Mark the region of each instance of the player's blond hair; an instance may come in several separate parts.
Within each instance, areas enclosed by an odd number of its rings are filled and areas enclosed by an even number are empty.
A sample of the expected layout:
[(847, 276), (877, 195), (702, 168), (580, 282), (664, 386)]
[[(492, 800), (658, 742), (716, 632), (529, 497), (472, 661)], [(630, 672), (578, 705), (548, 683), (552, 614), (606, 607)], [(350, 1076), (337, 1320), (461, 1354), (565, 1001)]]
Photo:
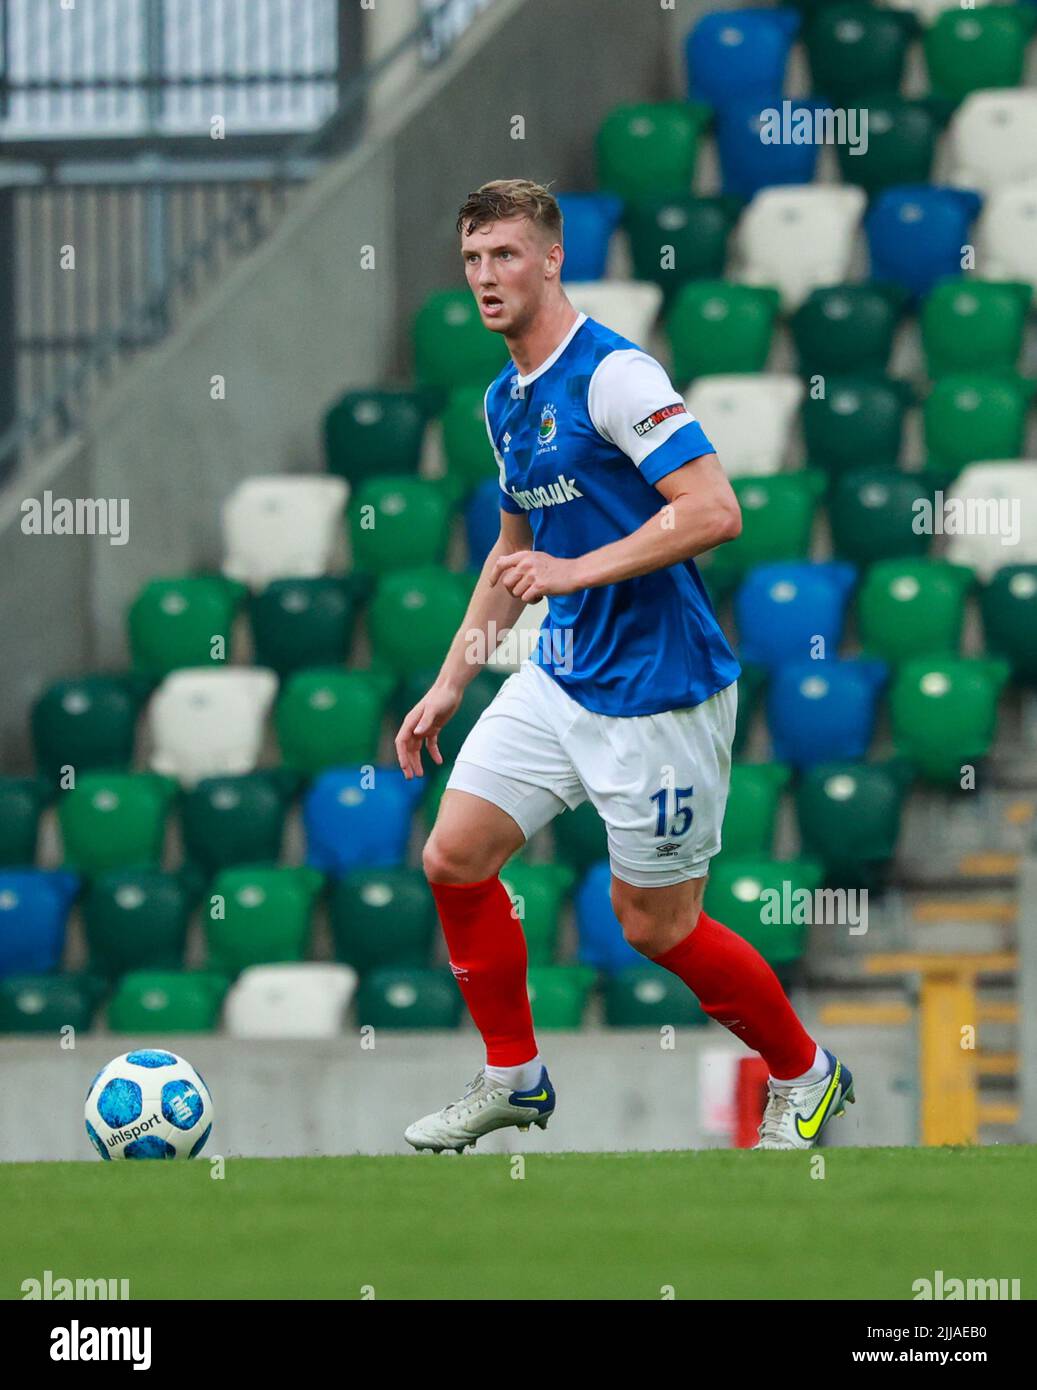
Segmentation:
[(460, 210), (457, 221), (457, 232), (469, 235), (481, 226), (506, 218), (524, 217), (540, 228), (550, 242), (561, 242), (563, 218), (558, 202), (546, 187), (525, 179), (507, 179), (488, 182), (470, 194)]

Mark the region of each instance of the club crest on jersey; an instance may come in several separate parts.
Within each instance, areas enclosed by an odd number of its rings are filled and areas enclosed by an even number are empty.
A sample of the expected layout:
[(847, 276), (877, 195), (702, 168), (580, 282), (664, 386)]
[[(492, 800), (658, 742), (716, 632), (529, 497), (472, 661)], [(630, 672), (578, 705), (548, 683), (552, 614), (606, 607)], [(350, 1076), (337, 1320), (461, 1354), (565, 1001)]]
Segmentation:
[(557, 418), (556, 409), (553, 404), (547, 404), (542, 408), (538, 433), (538, 446), (542, 447), (551, 443), (557, 434)]

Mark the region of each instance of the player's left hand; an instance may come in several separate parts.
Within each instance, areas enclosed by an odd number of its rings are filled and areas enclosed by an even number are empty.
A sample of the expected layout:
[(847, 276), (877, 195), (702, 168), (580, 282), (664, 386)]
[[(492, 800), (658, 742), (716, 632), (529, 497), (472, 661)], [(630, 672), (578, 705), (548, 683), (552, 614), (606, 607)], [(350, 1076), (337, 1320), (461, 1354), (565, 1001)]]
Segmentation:
[(572, 593), (582, 586), (578, 581), (576, 573), (576, 561), (553, 556), (546, 552), (523, 550), (498, 557), (488, 580), (492, 586), (500, 580), (511, 594), (527, 603), (536, 603), (546, 596)]

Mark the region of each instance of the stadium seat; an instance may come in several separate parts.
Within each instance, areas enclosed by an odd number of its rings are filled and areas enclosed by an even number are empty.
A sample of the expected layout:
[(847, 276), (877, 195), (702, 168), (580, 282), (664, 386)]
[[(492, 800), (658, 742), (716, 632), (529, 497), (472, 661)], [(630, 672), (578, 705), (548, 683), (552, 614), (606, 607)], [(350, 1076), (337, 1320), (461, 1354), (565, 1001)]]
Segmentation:
[[(503, 673), (487, 668), (479, 671), (466, 686), (458, 709), (439, 734), (438, 746), (446, 764), (452, 763), (457, 756), (463, 743), (483, 712), (496, 696), (502, 685)], [(431, 667), (423, 671), (414, 673), (402, 681), (393, 703), (395, 716), (400, 723), (417, 703), (426, 695), (438, 676), (438, 667)]]
[(223, 574), (256, 590), (277, 579), (319, 576), (334, 565), (339, 548), (343, 512), (350, 493), (350, 485), (341, 477), (327, 475), (292, 475), (253, 476), (240, 483), (225, 501), (222, 516), (224, 540)]
[(520, 667), (523, 660), (535, 650), (539, 640), (539, 631), (548, 613), (548, 601), (544, 599), (537, 603), (525, 605), (506, 637), (502, 639), (487, 663), (488, 671), (499, 673), (515, 673)]
[(1009, 662), (1000, 658), (919, 657), (906, 662), (900, 667), (890, 693), (890, 704), (893, 738), (898, 751), (910, 759), (927, 778), (940, 783), (961, 785), (962, 769), (985, 757), (993, 743), (997, 724), (997, 709), (1000, 693), (1010, 674)]
[(772, 852), (780, 797), (790, 781), (790, 768), (778, 763), (753, 764), (736, 762), (731, 766), (730, 787), (722, 831), (722, 854), (727, 856), (768, 855)]
[(565, 285), (566, 293), (576, 310), (586, 314), (621, 336), (637, 344), (645, 343), (652, 333), (662, 305), (662, 289), (656, 283), (627, 280), (600, 281), (571, 281)]
[(1037, 560), (1028, 564), (1011, 564), (998, 570), (980, 591), (980, 605), (987, 650), (991, 653), (1009, 659), (1013, 680), (1029, 685), (1037, 684)]
[(987, 194), (1001, 187), (1037, 177), (1037, 90), (1019, 88), (1011, 90), (976, 91), (967, 96), (956, 111), (948, 131), (954, 168), (952, 183)]
[(709, 196), (681, 195), (643, 197), (627, 203), (624, 214), (624, 227), (627, 233), (634, 279), (659, 284), (667, 304), (684, 283), (697, 279), (720, 279), (725, 272), (728, 240), (742, 206), (741, 199)]
[(930, 538), (926, 531), (915, 526), (919, 511), (915, 504), (921, 498), (932, 500), (933, 490), (922, 477), (880, 466), (853, 469), (836, 477), (828, 503), (828, 518), (835, 555), (861, 567), (886, 559), (922, 557), (929, 548)]
[(475, 299), (470, 290), (466, 288), (437, 291), (427, 297), (415, 317), (412, 333), (415, 374), (420, 384), (434, 392), (448, 393), (463, 385), (481, 384), (484, 390), (509, 359), (504, 339), (483, 326)]
[(231, 660), (232, 651), (232, 626), (237, 608), (246, 591), (242, 587), (218, 576), (185, 576), (177, 578), (154, 579), (144, 586), (130, 608), (128, 618), (128, 634), (134, 667), (158, 679), (177, 668), (196, 667)]
[(956, 474), (967, 464), (988, 459), (1012, 459), (1022, 456), (1026, 435), (1027, 413), (1034, 383), (1010, 374), (995, 376), (971, 373), (946, 375), (935, 383), (923, 406), (923, 423), (927, 455), (926, 467)]
[(1037, 290), (1037, 179), (1000, 188), (993, 193), (985, 205), (978, 232), (978, 255), (985, 274), (989, 279), (1022, 280)]
[(276, 580), (250, 598), (248, 610), (256, 665), (273, 670), (282, 679), (304, 668), (337, 664), (346, 660), (352, 643), (358, 605), (366, 587), (359, 576), (352, 575), (345, 578), (327, 576)]
[(815, 287), (840, 284), (848, 276), (855, 239), (867, 200), (861, 190), (853, 187), (810, 185), (799, 187), (766, 188), (757, 193), (744, 212), (735, 235), (742, 261), (737, 278), (747, 284), (774, 286), (781, 291), (784, 311), (792, 313)]
[[(963, 9), (962, 0), (882, 0), (887, 8), (900, 11), (913, 12), (921, 23), (928, 26), (937, 22), (944, 11)], [(973, 4), (968, 5), (967, 12), (972, 13), (978, 5), (990, 4), (992, 0), (974, 0)], [(1000, 0), (994, 0), (995, 4)]]
[(960, 647), (966, 597), (973, 582), (971, 570), (939, 560), (895, 558), (876, 563), (864, 577), (857, 596), (856, 605), (859, 637), (864, 650), (892, 664), (926, 653), (956, 654)]
[(761, 477), (734, 477), (732, 486), (741, 509), (742, 531), (738, 537), (710, 552), (709, 583), (718, 585), (725, 592), (752, 567), (782, 561), (807, 560), (817, 506), (825, 488), (825, 477), (817, 470), (802, 470)]
[(929, 180), (940, 127), (934, 107), (924, 99), (906, 99), (894, 94), (874, 94), (860, 98), (851, 109), (867, 111), (867, 142), (857, 147), (842, 142), (836, 146), (841, 175), (845, 183), (856, 185), (870, 196), (895, 185), (918, 185)]
[(40, 815), (53, 794), (44, 778), (0, 776), (0, 867), (30, 867), (35, 864)]
[(604, 989), (605, 1022), (608, 1027), (649, 1029), (655, 1032), (664, 1027), (703, 1027), (708, 1021), (695, 996), (677, 976), (640, 956), (639, 963), (619, 969), (607, 978)]
[(803, 34), (815, 90), (836, 103), (848, 105), (858, 98), (877, 92), (894, 92), (900, 89), (909, 44), (915, 33), (915, 26), (910, 15), (880, 10), (870, 4), (852, 0), (848, 3), (829, 2), (814, 10)]
[(732, 755), (737, 758), (741, 756), (750, 740), (756, 716), (762, 705), (769, 678), (769, 669), (743, 659), (741, 663), (742, 673), (738, 682), (738, 701), (735, 733), (732, 745)]
[(891, 760), (885, 763), (833, 762), (818, 764), (804, 771), (796, 789), (795, 802), (803, 850), (823, 862), (826, 880), (832, 886), (874, 889), (883, 886), (886, 870), (896, 851), (903, 800), (910, 781), (910, 766), (901, 760)]
[(0, 977), (26, 973), (46, 973), (57, 969), (64, 949), (66, 922), (73, 901), (79, 889), (79, 879), (75, 874), (60, 870), (0, 869)]
[(465, 615), (475, 578), (428, 567), (392, 572), (380, 578), (367, 615), (368, 632), (375, 655), (400, 675), (441, 663)]
[(617, 107), (608, 113), (597, 132), (595, 147), (598, 186), (627, 200), (645, 196), (681, 196), (691, 192), (700, 141), (710, 119), (709, 107), (697, 102), (633, 103)]
[(1023, 4), (977, 9), (946, 9), (924, 33), (924, 51), (932, 90), (957, 102), (975, 90), (1017, 87), (1022, 80), (1027, 44), (1037, 23), (1037, 10)]
[(222, 776), (202, 779), (182, 797), (180, 808), (181, 832), (186, 860), (209, 875), (230, 866), (257, 863), (276, 864), (280, 857), (286, 815), (297, 778), (285, 769), (272, 769), (239, 776)]
[(361, 867), (347, 872), (333, 884), (329, 898), (329, 914), (336, 959), (353, 967), (362, 975), (379, 967), (424, 968), (430, 965), (438, 928), (435, 901), (421, 869), (400, 866), (379, 868)]
[(593, 803), (587, 800), (572, 810), (565, 810), (551, 822), (557, 854), (566, 863), (582, 874), (592, 865), (607, 857), (608, 853), (606, 827)]
[(449, 970), (436, 968), (418, 969), (396, 969), (384, 968), (370, 972), (362, 978), (356, 997), (355, 1013), (358, 1027), (391, 1030), (427, 1030), (456, 1029), (461, 1022), (464, 1000)]
[(167, 816), (176, 785), (172, 780), (153, 774), (127, 774), (95, 772), (77, 778), (75, 787), (62, 793), (57, 804), (66, 865), (92, 876), (108, 869), (129, 866), (158, 865), (162, 857)]
[(336, 875), (361, 866), (380, 867), (402, 864), (406, 853), (413, 815), (424, 788), (419, 779), (406, 779), (399, 767), (337, 766), (319, 774), (303, 799), (303, 815), (307, 844), (307, 863), (322, 871)]
[(589, 996), (597, 977), (590, 967), (569, 964), (530, 966), (527, 978), (527, 989), (536, 1030), (577, 1030), (581, 1028)]
[(97, 876), (88, 888), (81, 907), (92, 972), (111, 980), (134, 970), (179, 970), (183, 963), (189, 919), (199, 891), (188, 875), (169, 873), (150, 868), (113, 869)]
[(734, 604), (740, 640), (739, 651), (749, 661), (769, 667), (812, 659), (816, 665), (836, 656), (842, 638), (847, 606), (856, 576), (854, 567), (844, 562), (834, 561), (823, 563), (782, 562), (753, 568), (739, 587)]
[(354, 487), (371, 477), (386, 474), (415, 474), (419, 467), (427, 419), (427, 407), (421, 392), (400, 388), (371, 388), (347, 391), (325, 415), (323, 426), (326, 465), (329, 473), (345, 479)]
[(377, 674), (367, 671), (330, 668), (299, 671), (286, 681), (275, 708), (274, 722), (284, 762), (299, 773), (312, 774), (328, 767), (373, 762), (377, 754), (387, 693), (385, 681)]
[(825, 378), (823, 394), (808, 390), (802, 402), (801, 419), (807, 460), (834, 475), (868, 465), (897, 463), (901, 452), (906, 404), (904, 384), (884, 378), (856, 373)]
[(446, 461), (446, 481), (459, 501), (487, 481), (498, 481), (498, 468), (488, 436), (484, 406), (486, 386), (474, 385), (459, 388), (452, 393), (441, 418), (442, 443)]
[[(948, 533), (947, 558), (953, 563), (968, 566), (983, 580), (988, 580), (1006, 564), (1037, 564), (1037, 460), (1008, 460), (974, 463), (962, 471), (952, 485), (944, 502), (946, 528)], [(956, 517), (954, 529), (949, 528), (952, 514)]]
[(804, 891), (812, 894), (823, 882), (823, 868), (819, 861), (808, 859), (781, 861), (763, 856), (725, 857), (710, 872), (705, 891), (704, 910), (754, 946), (772, 966), (787, 966), (800, 959), (806, 946), (807, 926), (802, 911), (795, 911)]
[(939, 283), (927, 297), (921, 309), (920, 324), (929, 375), (934, 379), (952, 373), (996, 372), (1013, 373), (1018, 364), (1034, 288), (1023, 282), (990, 282), (974, 279), (956, 278)]
[(307, 952), (312, 908), (323, 881), (321, 874), (311, 867), (288, 867), (246, 866), (223, 870), (213, 882), (205, 900), (204, 923), (209, 952), (209, 968), (233, 977), (248, 966), (302, 960)]
[(139, 971), (123, 975), (109, 1003), (107, 1013), (108, 1027), (112, 1032), (126, 1034), (206, 1033), (217, 1028), (222, 1001), (228, 986), (228, 980), (214, 972)]
[(452, 770), (450, 765), (439, 766), (433, 763), (430, 767), (429, 759), (423, 755), (424, 774), (421, 780), (426, 784), (420, 804), (420, 811), (426, 832), (430, 833), (435, 824), (440, 803)]
[(185, 788), (194, 785), (199, 779), (224, 774), (243, 774), (254, 770), (261, 752), (266, 719), (277, 690), (277, 676), (264, 668), (227, 667), (220, 669), (179, 670), (168, 675), (152, 697), (147, 716), (152, 745), (150, 764), (153, 771), (178, 779)]
[(584, 876), (574, 895), (578, 941), (578, 958), (580, 963), (609, 974), (629, 967), (644, 965), (644, 957), (626, 942), (611, 903), (611, 872), (609, 862), (605, 860), (593, 865)]
[(806, 377), (818, 375), (864, 373), (882, 374), (886, 371), (896, 330), (907, 300), (904, 292), (899, 286), (871, 282), (864, 284), (841, 284), (813, 289), (792, 317), (790, 325), (799, 359), (799, 373)]
[(778, 92), (767, 98), (736, 98), (726, 103), (717, 112), (716, 140), (722, 175), (724, 193), (750, 199), (766, 186), (811, 184), (813, 180), (821, 145), (815, 141), (796, 143), (775, 125), (775, 113), (784, 120), (786, 112), (791, 123), (813, 122), (816, 113), (824, 108), (824, 103), (801, 99), (782, 102)]
[(554, 964), (558, 945), (563, 901), (575, 882), (576, 873), (569, 865), (560, 863), (530, 864), (513, 861), (500, 870), (500, 877), (512, 900), (514, 912), (521, 924), (526, 941), (530, 965), (545, 966)]
[(98, 982), (89, 976), (69, 974), (55, 975), (27, 973), (8, 976), (0, 981), (0, 1034), (39, 1033), (60, 1037), (62, 1028), (72, 1027), (77, 1033), (89, 1032), (99, 1001)]
[(693, 378), (711, 373), (760, 372), (765, 370), (780, 304), (780, 294), (776, 289), (705, 280), (687, 284), (678, 291), (666, 322), (673, 358), (672, 378), (679, 389)]
[(357, 569), (375, 574), (421, 565), (441, 564), (444, 559), (449, 535), (451, 511), (449, 492), (439, 481), (401, 476), (386, 476), (367, 480), (352, 497), (348, 513), (353, 562)]
[(981, 200), (978, 194), (964, 189), (918, 185), (885, 188), (873, 201), (865, 220), (871, 260), (871, 279), (879, 281), (890, 281), (900, 285), (913, 297), (922, 297), (943, 277), (960, 274), (962, 267), (962, 248), (969, 243), (970, 224), (980, 210)]
[(486, 559), (500, 535), (500, 486), (497, 478), (488, 478), (471, 492), (464, 510), (466, 540), (468, 551), (468, 568), (477, 574), (481, 572)]
[(565, 255), (562, 271), (562, 281), (598, 281), (606, 278), (610, 242), (623, 213), (623, 200), (614, 194), (598, 192), (559, 194), (557, 198), (563, 219)]
[(800, 28), (800, 16), (793, 10), (746, 8), (721, 10), (703, 15), (687, 35), (684, 47), (689, 96), (719, 108), (734, 98), (766, 99), (782, 90), (789, 52)]
[(717, 374), (696, 379), (684, 396), (688, 410), (701, 424), (722, 462), (725, 471), (730, 477), (768, 475), (780, 471), (790, 445), (792, 429), (804, 390), (802, 382), (796, 375), (771, 373)]
[(883, 663), (874, 660), (831, 660), (788, 662), (774, 669), (768, 691), (767, 712), (774, 759), (802, 767), (825, 761), (866, 758), (876, 722), (878, 696), (888, 673)]
[(334, 1039), (344, 1033), (345, 1015), (357, 985), (357, 973), (345, 965), (322, 962), (257, 965), (245, 969), (228, 991), (224, 1001), (224, 1024), (228, 1036), (246, 1039)]
[(57, 780), (62, 768), (73, 767), (77, 773), (100, 769), (114, 770), (128, 768), (133, 760), (135, 729), (146, 684), (128, 675), (93, 674), (61, 680), (48, 686), (32, 707), (31, 730), (36, 763), (41, 773), (52, 780)]

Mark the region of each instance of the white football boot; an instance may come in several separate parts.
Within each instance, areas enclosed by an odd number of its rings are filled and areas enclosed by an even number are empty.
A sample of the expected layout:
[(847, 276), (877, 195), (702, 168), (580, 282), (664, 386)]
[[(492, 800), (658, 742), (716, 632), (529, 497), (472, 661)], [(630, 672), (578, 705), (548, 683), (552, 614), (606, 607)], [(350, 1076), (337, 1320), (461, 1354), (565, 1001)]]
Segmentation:
[(481, 1070), (468, 1086), (462, 1098), (416, 1121), (406, 1129), (404, 1137), (415, 1149), (441, 1152), (448, 1149), (460, 1152), (475, 1145), (480, 1137), (502, 1127), (515, 1126), (526, 1132), (532, 1124), (545, 1130), (556, 1103), (556, 1094), (544, 1067), (537, 1085), (523, 1092), (491, 1079)]
[(762, 1122), (759, 1127), (759, 1141), (753, 1149), (807, 1150), (815, 1146), (828, 1119), (845, 1113), (845, 1102), (855, 1103), (852, 1073), (832, 1054), (823, 1048), (829, 1063), (828, 1074), (816, 1083), (790, 1087), (776, 1087), (772, 1081), (768, 1082), (769, 1095)]

